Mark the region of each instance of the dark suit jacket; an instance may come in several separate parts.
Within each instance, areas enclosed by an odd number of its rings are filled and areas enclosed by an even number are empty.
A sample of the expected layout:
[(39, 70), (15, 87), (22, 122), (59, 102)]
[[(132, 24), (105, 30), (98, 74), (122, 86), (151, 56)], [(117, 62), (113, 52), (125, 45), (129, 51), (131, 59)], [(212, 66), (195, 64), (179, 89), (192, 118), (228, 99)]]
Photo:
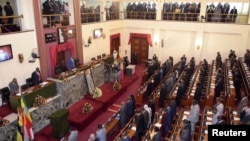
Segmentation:
[(127, 103), (127, 108), (128, 118), (131, 118), (133, 116), (134, 112), (133, 106), (134, 107), (132, 99), (131, 101), (130, 99)]
[(140, 136), (142, 135), (145, 130), (144, 123), (144, 118), (142, 114), (138, 114), (140, 115), (137, 115), (135, 119), (136, 127), (136, 134)]
[(161, 133), (159, 132), (157, 133), (153, 136), (152, 141), (161, 141)]
[(36, 85), (42, 82), (43, 81), (39, 80), (39, 74), (38, 76), (35, 70), (32, 74), (32, 76), (31, 76), (33, 84)]
[(4, 8), (6, 15), (7, 16), (12, 16), (14, 13), (12, 7), (10, 6), (5, 5)]
[(121, 127), (125, 126), (128, 118), (127, 117), (127, 112), (128, 114), (127, 109), (127, 105), (125, 104), (122, 108), (121, 106), (120, 113), (120, 123)]

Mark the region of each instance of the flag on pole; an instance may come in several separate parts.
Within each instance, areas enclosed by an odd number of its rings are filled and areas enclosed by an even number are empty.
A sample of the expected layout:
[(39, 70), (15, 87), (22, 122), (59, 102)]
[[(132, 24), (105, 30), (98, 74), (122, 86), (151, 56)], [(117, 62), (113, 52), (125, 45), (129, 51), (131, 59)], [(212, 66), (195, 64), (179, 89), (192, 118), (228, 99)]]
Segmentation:
[(21, 102), (20, 101), (21, 105), (21, 109), (23, 110), (23, 114), (21, 114), (21, 118), (22, 122), (21, 120), (22, 123), (21, 123), (23, 131), (23, 140), (25, 141), (29, 141), (34, 139), (34, 135), (32, 127), (32, 119), (30, 114), (28, 110), (28, 108), (24, 97), (22, 93), (21, 95), (21, 100), (20, 98)]
[(16, 137), (16, 141), (23, 141), (23, 138), (21, 133), (23, 132), (21, 131), (22, 125), (22, 119), (23, 109), (22, 111), (19, 107), (17, 111), (18, 111), (18, 117), (17, 130)]

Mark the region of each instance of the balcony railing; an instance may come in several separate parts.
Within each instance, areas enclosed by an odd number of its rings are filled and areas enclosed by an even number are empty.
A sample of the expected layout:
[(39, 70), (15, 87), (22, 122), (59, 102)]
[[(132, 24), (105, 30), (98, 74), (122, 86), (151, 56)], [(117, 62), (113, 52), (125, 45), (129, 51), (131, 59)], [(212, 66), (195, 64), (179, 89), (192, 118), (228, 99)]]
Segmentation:
[(211, 13), (207, 13), (205, 19), (206, 22), (214, 22), (229, 23), (244, 24), (245, 24), (248, 22), (248, 18), (249, 16), (248, 15), (238, 14), (219, 14)]
[(81, 13), (81, 22), (84, 23), (99, 22), (100, 22), (102, 18), (103, 12), (97, 12), (93, 13)]
[(59, 24), (63, 26), (66, 26), (70, 24), (69, 19), (69, 17), (72, 15), (68, 14), (50, 14), (46, 15), (42, 15), (43, 19), (43, 23), (45, 29), (46, 28), (57, 26), (55, 25)]
[(166, 12), (162, 12), (162, 20), (178, 21), (193, 21), (197, 22), (199, 19), (199, 15), (201, 14), (197, 13), (182, 13)]
[(120, 19), (121, 15), (120, 17), (118, 12), (106, 12), (106, 20), (116, 20)]
[(23, 17), (23, 15), (19, 15), (21, 16), (0, 16), (0, 35), (1, 33), (5, 33), (14, 32), (21, 31), (21, 20)]
[(130, 12), (125, 12), (124, 15), (125, 18), (128, 19), (143, 19), (152, 20), (156, 20), (156, 11), (154, 12), (139, 12), (135, 11), (137, 12), (133, 11), (128, 11)]

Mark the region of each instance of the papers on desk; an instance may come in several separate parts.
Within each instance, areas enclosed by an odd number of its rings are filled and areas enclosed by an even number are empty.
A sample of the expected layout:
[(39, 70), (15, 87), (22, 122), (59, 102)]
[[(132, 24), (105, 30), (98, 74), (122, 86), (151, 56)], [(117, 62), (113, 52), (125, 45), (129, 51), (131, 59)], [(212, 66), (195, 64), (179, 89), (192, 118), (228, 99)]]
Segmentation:
[(230, 85), (230, 88), (236, 88), (232, 85)]
[(185, 116), (186, 115), (189, 115), (189, 111), (184, 111)]
[(182, 120), (187, 119), (187, 116), (184, 115), (182, 118)]
[(207, 111), (207, 114), (214, 114), (210, 111)]
[(231, 86), (233, 83), (233, 81), (230, 80), (229, 83)]
[(39, 84), (42, 88), (44, 86), (49, 83), (47, 82), (43, 82)]
[(239, 114), (235, 111), (233, 111), (234, 116), (235, 115), (237, 115)]
[(206, 125), (211, 125), (213, 123), (211, 122), (206, 122)]
[(234, 117), (235, 122), (236, 121), (239, 121), (241, 119), (237, 117)]
[(131, 129), (135, 131), (136, 131), (136, 127), (134, 125)]
[(207, 117), (207, 120), (212, 121), (212, 118), (211, 117)]
[(21, 96), (21, 93), (20, 92), (15, 95), (17, 96)]
[(162, 126), (160, 123), (156, 123), (155, 126), (159, 128)]

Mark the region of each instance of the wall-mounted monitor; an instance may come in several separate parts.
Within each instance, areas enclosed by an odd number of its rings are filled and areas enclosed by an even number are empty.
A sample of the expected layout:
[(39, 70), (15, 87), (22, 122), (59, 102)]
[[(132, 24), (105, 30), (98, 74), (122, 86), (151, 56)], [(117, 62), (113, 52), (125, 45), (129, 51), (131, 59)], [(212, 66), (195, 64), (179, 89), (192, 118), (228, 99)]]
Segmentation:
[(9, 45), (1, 45), (0, 48), (0, 62), (1, 62), (13, 59), (12, 48), (11, 44), (7, 44)]
[(94, 32), (94, 39), (101, 38), (103, 35), (103, 29), (101, 28), (99, 29), (95, 29)]

